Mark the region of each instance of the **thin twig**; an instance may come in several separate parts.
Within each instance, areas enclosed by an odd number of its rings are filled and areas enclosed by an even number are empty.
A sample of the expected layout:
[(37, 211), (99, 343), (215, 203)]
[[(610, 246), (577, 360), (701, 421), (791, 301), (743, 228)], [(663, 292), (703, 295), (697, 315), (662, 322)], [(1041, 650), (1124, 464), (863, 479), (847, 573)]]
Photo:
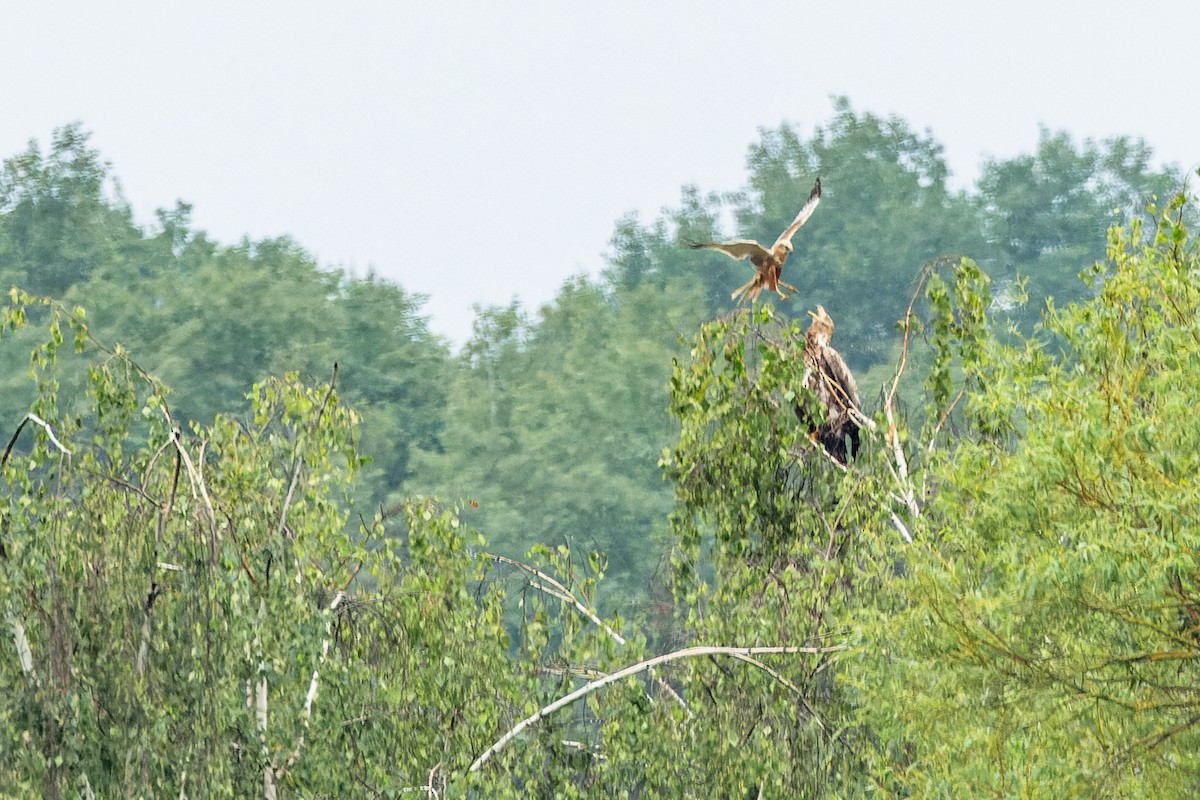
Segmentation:
[(515, 567), (532, 575), (550, 586), (547, 587), (530, 582), (535, 588), (572, 605), (582, 614), (603, 630), (619, 645), (626, 645), (626, 640), (604, 622), (592, 611), (585, 606), (560, 582), (546, 573), (532, 566), (508, 557), (490, 553), (481, 553), (483, 557)]
[[(434, 785), (434, 779), (439, 770), (444, 766), (443, 762), (439, 762), (430, 771), (427, 777), (427, 782), (425, 785), (416, 787), (405, 787), (398, 789), (399, 793), (415, 793), (420, 792), (425, 793), (427, 797), (437, 800), (441, 796)], [(443, 790), (445, 785), (445, 779), (443, 776)]]
[[(553, 577), (532, 566), (516, 560), (495, 554), (483, 553), (483, 557), (516, 567), (551, 585), (548, 587), (530, 580), (530, 586), (571, 605), (600, 628), (619, 645), (625, 645), (627, 641), (577, 599), (571, 591)], [(649, 675), (667, 695), (674, 699), (685, 711), (690, 720), (694, 715), (686, 702), (670, 684), (659, 676), (655, 670), (651, 669)]]
[(0, 470), (4, 467), (17, 440), (25, 425), (29, 420), (28, 416), (25, 416), (18, 425), (14, 433), (10, 439), (2, 457), (0, 460)]
[(752, 657), (740, 654), (730, 654), (735, 658), (743, 661), (761, 669), (796, 695), (823, 733), (832, 739), (826, 727), (801, 690), (794, 684), (777, 671)]
[[(169, 568), (175, 571), (181, 571), (179, 567), (165, 564), (158, 560), (159, 549), (164, 539), (167, 521), (173, 509), (182, 467), (182, 459), (177, 451), (171, 488), (165, 507), (155, 503), (158, 510), (154, 550), (155, 562), (160, 569)], [(135, 664), (135, 674), (140, 677), (144, 674), (148, 661), (150, 636), (152, 632), (151, 625), (152, 599), (157, 593), (157, 584), (153, 571), (149, 580), (140, 645)], [(154, 460), (171, 443), (167, 441), (155, 455)], [(142, 491), (144, 495), (146, 483), (144, 481)], [(149, 481), (149, 467), (146, 480)]]
[(954, 400), (950, 403), (941, 416), (930, 437), (929, 443), (927, 447), (927, 452), (932, 453), (936, 443), (937, 436), (945, 425), (954, 409), (965, 394), (965, 389), (960, 389)]

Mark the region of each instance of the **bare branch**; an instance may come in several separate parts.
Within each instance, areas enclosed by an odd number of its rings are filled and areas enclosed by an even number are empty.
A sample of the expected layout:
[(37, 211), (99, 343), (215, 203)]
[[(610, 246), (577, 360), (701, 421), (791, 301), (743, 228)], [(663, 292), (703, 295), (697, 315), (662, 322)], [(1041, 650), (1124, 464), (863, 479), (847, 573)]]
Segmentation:
[[(896, 483), (898, 493), (889, 493), (892, 499), (904, 505), (915, 519), (920, 513), (909, 472), (909, 468), (900, 439), (894, 408), (901, 378), (906, 369), (912, 328), (913, 308), (932, 268), (927, 264), (923, 271), (902, 322), (904, 332), (901, 355), (890, 387), (884, 398), (883, 408), (887, 425), (884, 441), (891, 451), (892, 461), (888, 462), (888, 467)], [(892, 519), (905, 542), (911, 544), (913, 540), (907, 528), (894, 511), (890, 511)]]
[(27, 418), (44, 429), (52, 443), (55, 445), (58, 450), (69, 457), (73, 454), (58, 440), (49, 424), (42, 419), (35, 413), (29, 411)]
[(20, 618), (10, 612), (8, 621), (13, 634), (18, 654), (18, 658), (22, 671), (35, 686), (39, 684), (37, 677), (33, 670), (32, 650), (23, 624)]
[(71, 457), (73, 453), (59, 441), (48, 423), (35, 413), (29, 412), (23, 418), (10, 439), (2, 457), (0, 457), (0, 469), (5, 466), (15, 444), (26, 423), (31, 421), (43, 428), (50, 440), (57, 449), (66, 456)]
[[(266, 673), (267, 666), (260, 635), (256, 629), (253, 645), (258, 662), (256, 669), (259, 677), (257, 682), (252, 685), (248, 679), (246, 686), (248, 703), (255, 709), (255, 725), (260, 744), (263, 773), (264, 800), (277, 800), (277, 790), (276, 771), (271, 758), (267, 737), (268, 721), (268, 685)], [(256, 628), (261, 629), (266, 615), (265, 599), (260, 601)]]
[(219, 537), (215, 512), (203, 479), (180, 440), (179, 432), (169, 414), (164, 407), (162, 412), (170, 425), (170, 439), (183, 462), (187, 470), (193, 493), (193, 497), (201, 499), (206, 510), (211, 534), (214, 543)]
[[(908, 544), (913, 544), (913, 539), (907, 527), (894, 511), (889, 509), (889, 513), (894, 526), (895, 526), (903, 539)], [(894, 498), (898, 500), (900, 498)]]
[[(560, 582), (551, 576), (532, 566), (516, 560), (495, 554), (483, 553), (483, 557), (513, 566), (531, 574), (551, 586), (548, 587), (530, 580), (532, 587), (573, 606), (582, 614), (603, 630), (619, 645), (625, 645), (627, 641), (605, 623), (592, 611), (586, 607)], [(686, 711), (689, 718), (694, 716), (688, 705), (669, 683), (661, 678), (651, 669), (649, 675), (667, 695), (671, 697)]]
[(492, 757), (529, 726), (535, 724), (545, 717), (597, 690), (663, 663), (693, 657), (717, 655), (734, 655), (751, 656), (763, 654), (827, 653), (847, 650), (847, 646), (836, 645), (824, 647), (750, 647), (700, 646), (682, 649), (639, 662), (609, 675), (591, 682), (546, 706), (518, 723), (485, 751), (471, 765), (468, 771), (477, 771)]
[(281, 511), (276, 533), (277, 537), (282, 536), (286, 527), (287, 517), (290, 506), (303, 464), (303, 457), (298, 453), (294, 462), (291, 476)]
[(326, 635), (322, 642), (322, 648), (317, 665), (313, 672), (303, 706), (301, 714), (302, 728), (292, 752), (284, 766), (277, 774), (281, 776), (294, 765), (299, 758), (305, 739), (305, 735), (309, 727), (312, 713), (312, 708), (316, 697), (319, 683), (319, 674), (327, 659), (332, 636), (332, 616), (346, 598), (344, 591), (339, 591), (325, 611), (326, 617)]
[[(807, 443), (801, 446), (805, 449), (811, 449), (818, 454), (827, 460), (835, 467), (843, 472), (849, 472), (849, 468), (830, 453), (810, 435), (803, 438), (803, 442)], [(800, 451), (796, 450), (789, 453), (794, 457), (798, 457)]]
[(425, 793), (427, 797), (437, 800), (445, 793), (446, 787), (446, 778), (444, 774), (441, 781), (442, 789), (441, 793), (435, 788), (434, 781), (436, 775), (444, 766), (443, 762), (439, 762), (430, 771), (427, 777), (427, 782), (425, 785), (416, 787), (404, 787), (397, 790), (401, 793)]

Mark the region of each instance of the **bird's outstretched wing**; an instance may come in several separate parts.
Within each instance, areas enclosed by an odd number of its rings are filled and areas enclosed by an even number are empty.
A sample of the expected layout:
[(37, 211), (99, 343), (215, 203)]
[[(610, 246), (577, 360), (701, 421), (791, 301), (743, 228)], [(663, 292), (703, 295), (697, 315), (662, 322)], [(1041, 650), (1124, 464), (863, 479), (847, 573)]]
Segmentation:
[(770, 254), (761, 244), (753, 240), (738, 239), (724, 242), (698, 243), (691, 243), (687, 246), (693, 249), (709, 249), (723, 253), (733, 259), (740, 260), (757, 256), (761, 258), (767, 258)]
[(789, 242), (799, 228), (804, 225), (819, 203), (821, 195), (821, 182), (819, 176), (806, 202), (790, 225), (778, 238), (773, 247), (777, 247), (785, 241)]

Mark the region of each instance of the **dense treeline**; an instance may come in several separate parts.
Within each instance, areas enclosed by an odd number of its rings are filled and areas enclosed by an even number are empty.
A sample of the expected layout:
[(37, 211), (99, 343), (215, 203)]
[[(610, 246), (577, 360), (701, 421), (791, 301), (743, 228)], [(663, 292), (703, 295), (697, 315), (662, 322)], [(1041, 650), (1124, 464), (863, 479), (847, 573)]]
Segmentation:
[[(326, 270), (286, 238), (221, 245), (191, 227), (184, 203), (141, 228), (79, 126), (6, 161), (0, 181), (0, 278), (14, 289), (3, 317), (1, 407), (12, 409), (0, 516), (1, 744), (17, 766), (0, 788), (21, 795), (329, 796), (479, 788), (491, 796), (1059, 796), (1063, 794), (1186, 797), (1196, 790), (1196, 544), (1191, 522), (1198, 437), (1186, 408), (1195, 392), (1200, 267), (1176, 171), (1152, 169), (1148, 145), (1127, 139), (1082, 143), (1044, 131), (1035, 154), (986, 163), (973, 191), (950, 191), (939, 144), (900, 121), (856, 112), (845, 101), (809, 139), (784, 125), (750, 148), (748, 187), (725, 197), (686, 187), (680, 206), (651, 221), (619, 220), (602, 277), (569, 279), (553, 302), (532, 313), (516, 305), (479, 310), (473, 336), (457, 354), (430, 332), (417, 298), (387, 281)], [(877, 425), (847, 470), (821, 457), (795, 423), (805, 309), (823, 303)], [(720, 236), (716, 220), (732, 205), (739, 234), (769, 240), (790, 220), (817, 173), (826, 185), (821, 208), (797, 238), (787, 277), (801, 292), (772, 306), (732, 315), (728, 292), (746, 279), (745, 267), (678, 244)], [(520, 721), (573, 688), (588, 700), (525, 728)], [(606, 675), (655, 654), (669, 659), (608, 687)], [(669, 649), (737, 644), (737, 653)]]
[[(137, 226), (107, 166), (78, 125), (60, 130), (45, 152), (37, 146), (6, 161), (0, 185), (0, 283), (86, 304), (93, 331), (123, 345), (177, 393), (180, 418), (206, 421), (219, 411), (245, 413), (247, 387), (265, 376), (291, 370), (319, 379), (339, 362), (343, 397), (364, 417), (361, 447), (373, 460), (359, 484), (363, 506), (378, 507), (417, 491), (477, 499), (480, 508), (469, 517), (506, 550), (519, 555), (535, 542), (572, 544), (609, 553), (611, 586), (639, 593), (661, 558), (660, 531), (670, 495), (654, 463), (672, 436), (664, 395), (671, 357), (699, 322), (730, 311), (729, 292), (745, 280), (745, 269), (716, 254), (681, 249), (678, 243), (734, 234), (770, 239), (787, 223), (818, 173), (826, 186), (821, 209), (797, 240), (788, 275), (802, 291), (776, 306), (793, 318), (822, 302), (837, 321), (839, 346), (871, 399), (897, 355), (895, 324), (902, 317), (922, 264), (947, 253), (970, 255), (993, 277), (996, 302), (1030, 331), (1049, 295), (1061, 304), (1082, 298), (1090, 291), (1077, 274), (1103, 255), (1103, 231), (1180, 186), (1177, 170), (1155, 170), (1147, 144), (1125, 138), (1076, 144), (1066, 134), (1043, 132), (1035, 154), (986, 162), (974, 191), (951, 191), (940, 144), (898, 119), (857, 112), (842, 98), (832, 119), (806, 138), (788, 125), (768, 132), (749, 149), (747, 187), (726, 196), (685, 188), (680, 206), (647, 223), (630, 216), (617, 222), (608, 265), (599, 279), (571, 278), (553, 302), (533, 314), (519, 307), (480, 309), (474, 335), (458, 355), (431, 334), (417, 298), (386, 281), (323, 269), (294, 242), (284, 239), (218, 244), (191, 226), (186, 203), (160, 212), (150, 229)], [(25, 402), (11, 378), (0, 383), (4, 407), (21, 408)], [(19, 375), (20, 348), (8, 348), (6, 376)], [(737, 231), (718, 231), (716, 221), (731, 206)]]
[[(388, 446), (372, 446), (375, 487), (401, 484), (410, 474), (409, 461), (414, 448), (436, 446), (446, 392), (439, 375), (448, 360), (448, 348), (430, 333), (419, 311), (419, 299), (375, 277), (356, 278), (321, 269), (297, 244), (284, 238), (220, 246), (190, 227), (188, 206), (159, 211), (156, 225), (148, 231), (136, 226), (114, 180), (78, 126), (59, 131), (46, 154), (33, 145), (26, 153), (6, 161), (0, 190), (0, 279), (5, 285), (85, 303), (94, 329), (124, 346), (179, 394), (177, 413), (182, 419), (209, 420), (218, 412), (245, 412), (249, 386), (265, 376), (293, 369), (311, 377), (327, 375), (335, 362), (342, 364), (342, 392), (369, 421), (370, 437)], [(5, 350), (9, 378), (22, 375), (19, 347)], [(24, 406), (9, 394), (5, 407)]]

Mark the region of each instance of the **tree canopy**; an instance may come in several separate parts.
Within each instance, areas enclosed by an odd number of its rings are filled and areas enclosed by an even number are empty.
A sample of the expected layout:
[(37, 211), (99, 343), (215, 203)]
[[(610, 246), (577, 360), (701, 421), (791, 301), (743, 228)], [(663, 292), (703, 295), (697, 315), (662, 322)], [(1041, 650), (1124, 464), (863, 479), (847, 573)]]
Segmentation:
[[(23, 797), (112, 796), (866, 797), (871, 796), (1192, 797), (1200, 786), (1194, 677), (1200, 616), (1194, 513), (1200, 432), (1187, 413), (1200, 390), (1200, 251), (1191, 235), (1196, 205), (1175, 168), (1152, 169), (1149, 146), (1131, 139), (1081, 143), (1045, 130), (1035, 154), (987, 162), (974, 190), (953, 191), (937, 140), (841, 102), (810, 137), (785, 124), (750, 147), (746, 188), (722, 194), (685, 186), (678, 209), (617, 220), (607, 269), (567, 280), (550, 304), (478, 308), (473, 337), (457, 351), (430, 332), (418, 297), (385, 280), (321, 267), (291, 238), (220, 244), (192, 226), (186, 202), (138, 227), (112, 173), (77, 125), (5, 162), (0, 182), (0, 276), (12, 284), (0, 321), (1, 394), (10, 432), (0, 465), (0, 794)], [(831, 459), (796, 416), (815, 401), (804, 382), (805, 310), (827, 307), (870, 416), (854, 459)], [(681, 246), (716, 236), (731, 211), (739, 235), (772, 240), (821, 174), (824, 201), (797, 237), (785, 279), (801, 290), (786, 300), (735, 308), (728, 293), (748, 277), (745, 266)]]

